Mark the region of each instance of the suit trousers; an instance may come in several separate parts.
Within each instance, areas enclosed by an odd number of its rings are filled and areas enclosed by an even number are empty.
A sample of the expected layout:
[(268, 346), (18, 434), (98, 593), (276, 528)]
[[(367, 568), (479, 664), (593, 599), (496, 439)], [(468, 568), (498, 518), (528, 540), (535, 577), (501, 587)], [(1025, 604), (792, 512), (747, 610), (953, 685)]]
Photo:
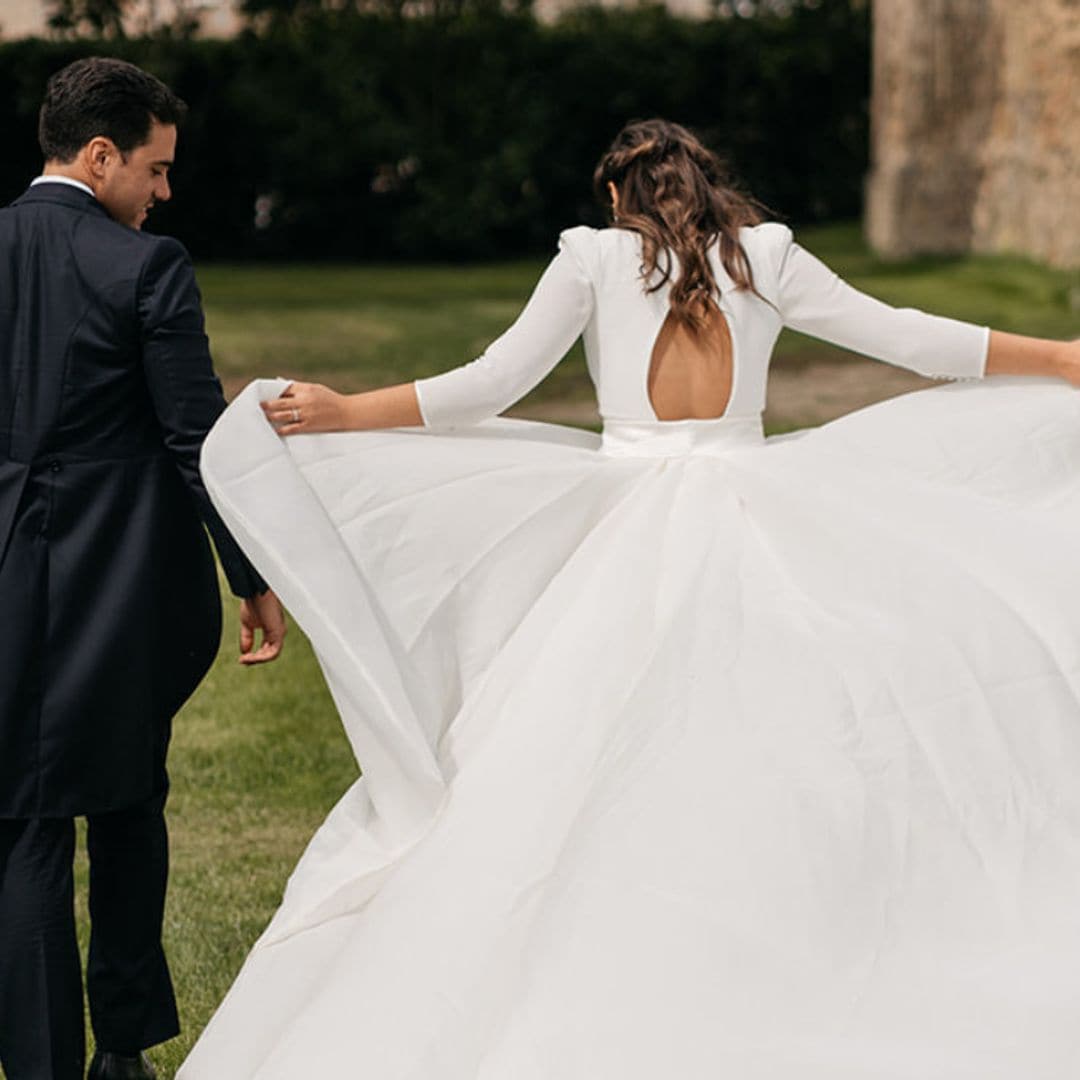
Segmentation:
[[(81, 967), (75, 929), (73, 871), (75, 828), (73, 819), (0, 819), (0, 1062), (8, 1080), (82, 1080), (86, 1060)], [(103, 1050), (133, 1054), (179, 1033), (175, 996), (161, 941), (168, 863), (163, 794), (136, 806), (88, 817), (90, 943), (87, 970), (87, 993), (96, 1045)]]

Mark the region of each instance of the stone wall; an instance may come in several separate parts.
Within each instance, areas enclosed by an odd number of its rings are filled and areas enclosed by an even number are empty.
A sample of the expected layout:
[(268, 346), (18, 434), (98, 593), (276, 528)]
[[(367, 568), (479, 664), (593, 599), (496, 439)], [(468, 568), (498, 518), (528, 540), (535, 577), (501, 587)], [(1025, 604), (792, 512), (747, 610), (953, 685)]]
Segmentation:
[(1019, 252), (1061, 267), (1080, 267), (1080, 0), (873, 0), (872, 166), (868, 180), (866, 227), (870, 244), (882, 254), (900, 256), (924, 252)]

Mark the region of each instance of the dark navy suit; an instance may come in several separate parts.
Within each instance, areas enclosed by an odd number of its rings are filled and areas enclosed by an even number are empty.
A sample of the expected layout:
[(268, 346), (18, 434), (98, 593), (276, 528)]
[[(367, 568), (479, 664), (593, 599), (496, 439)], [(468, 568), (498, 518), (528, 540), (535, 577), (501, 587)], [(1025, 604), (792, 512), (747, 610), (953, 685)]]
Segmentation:
[(71, 909), (71, 865), (75, 816), (88, 817), (92, 935), (87, 983), (98, 1046), (131, 1052), (173, 1036), (178, 1029), (171, 982), (159, 940), (168, 860), (163, 811), (168, 782), (164, 764), (173, 716), (207, 671), (220, 642), (220, 596), (205, 525), (211, 533), (233, 592), (246, 597), (266, 589), (213, 511), (198, 473), (201, 442), (225, 404), (212, 369), (192, 265), (181, 244), (117, 224), (91, 195), (65, 184), (39, 183), (0, 213), (0, 1058), (9, 1080), (81, 1078), (83, 1065), (82, 991)]

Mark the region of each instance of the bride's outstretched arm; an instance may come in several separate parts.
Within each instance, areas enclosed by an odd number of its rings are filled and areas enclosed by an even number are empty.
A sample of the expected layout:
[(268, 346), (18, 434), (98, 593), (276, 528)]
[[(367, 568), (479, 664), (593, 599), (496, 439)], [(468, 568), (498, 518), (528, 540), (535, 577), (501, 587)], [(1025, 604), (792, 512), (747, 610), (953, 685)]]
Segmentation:
[(769, 230), (766, 237), (775, 245), (777, 307), (786, 326), (933, 378), (969, 379), (991, 374), (1058, 376), (1080, 386), (1080, 342), (1048, 340), (1012, 334), (909, 308), (895, 308), (852, 287), (793, 240), (789, 227), (771, 223), (760, 228)]

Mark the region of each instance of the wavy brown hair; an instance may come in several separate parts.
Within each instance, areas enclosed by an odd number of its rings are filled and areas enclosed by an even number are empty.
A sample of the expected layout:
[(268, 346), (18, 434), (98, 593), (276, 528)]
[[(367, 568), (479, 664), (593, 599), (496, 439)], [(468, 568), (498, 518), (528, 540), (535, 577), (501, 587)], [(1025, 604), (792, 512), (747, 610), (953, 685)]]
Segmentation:
[(599, 200), (609, 204), (609, 181), (618, 190), (618, 209), (613, 211), (613, 225), (639, 233), (642, 239), (642, 276), (650, 293), (658, 290), (671, 281), (676, 261), (680, 272), (671, 289), (671, 312), (676, 319), (695, 331), (703, 325), (710, 307), (716, 304), (719, 290), (707, 253), (718, 239), (721, 263), (738, 288), (756, 292), (751, 265), (737, 235), (740, 227), (765, 221), (766, 207), (737, 188), (718, 157), (684, 126), (660, 119), (632, 122), (622, 129), (595, 168), (594, 184)]

